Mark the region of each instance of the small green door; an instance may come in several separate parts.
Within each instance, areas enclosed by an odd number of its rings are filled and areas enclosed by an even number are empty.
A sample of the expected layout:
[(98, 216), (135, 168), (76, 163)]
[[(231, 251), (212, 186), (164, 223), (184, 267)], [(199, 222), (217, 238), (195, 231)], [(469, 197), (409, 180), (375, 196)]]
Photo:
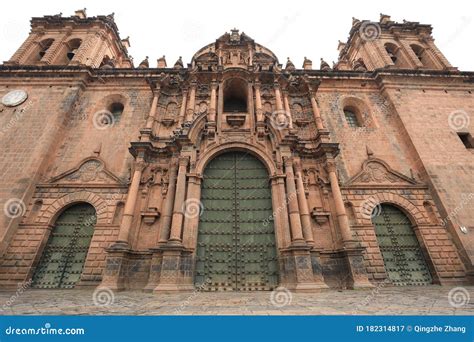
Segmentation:
[(416, 236), (406, 215), (397, 208), (390, 205), (382, 204), (380, 214), (373, 217), (377, 239), (383, 258), (386, 271), (390, 280), (396, 285), (424, 285), (432, 283), (432, 279)]
[(204, 208), (200, 220), (198, 234), (198, 245), (196, 257), (196, 272), (195, 283), (206, 290), (213, 291), (241, 291), (270, 290), (277, 286), (278, 276), (275, 236), (272, 217), (272, 204), (268, 173), (264, 165), (254, 157), (242, 152), (233, 152), (218, 156), (209, 163), (204, 172), (201, 196), (201, 200)]
[(94, 230), (96, 219), (96, 213), (94, 207), (89, 204), (83, 203), (72, 206), (65, 210), (58, 218), (49, 238), (39, 263), (34, 274), (33, 279), (32, 286), (38, 288), (73, 288), (80, 278)]

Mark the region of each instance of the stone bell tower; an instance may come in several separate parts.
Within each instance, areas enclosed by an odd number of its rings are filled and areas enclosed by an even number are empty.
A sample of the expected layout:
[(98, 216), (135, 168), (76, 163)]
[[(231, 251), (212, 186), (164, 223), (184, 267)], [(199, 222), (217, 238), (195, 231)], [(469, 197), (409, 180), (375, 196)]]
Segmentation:
[(339, 42), (339, 61), (336, 68), (342, 70), (370, 71), (381, 68), (396, 69), (449, 70), (456, 70), (443, 55), (434, 42), (431, 25), (421, 24), (417, 22), (410, 22), (405, 20), (401, 23), (392, 21), (390, 16), (381, 13), (379, 22), (363, 21), (353, 18), (352, 26), (347, 43)]
[(61, 13), (56, 15), (31, 18), (31, 30), (29, 36), (12, 57), (5, 65), (81, 65), (96, 68), (120, 67), (125, 68), (131, 67), (132, 63), (127, 52), (129, 45), (128, 38), (121, 40), (115, 23), (113, 14), (87, 18), (86, 9), (76, 11), (72, 17), (62, 17)]

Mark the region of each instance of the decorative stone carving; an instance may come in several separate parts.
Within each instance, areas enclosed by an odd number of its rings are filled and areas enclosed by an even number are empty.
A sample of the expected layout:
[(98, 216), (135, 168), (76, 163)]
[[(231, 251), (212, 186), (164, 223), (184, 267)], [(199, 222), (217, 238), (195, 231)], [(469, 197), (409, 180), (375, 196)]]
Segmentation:
[(382, 160), (371, 157), (363, 163), (362, 170), (348, 181), (346, 185), (365, 184), (370, 184), (379, 185), (383, 184), (394, 185), (415, 185), (416, 181), (392, 169)]
[(99, 159), (88, 159), (80, 164), (78, 167), (61, 174), (51, 179), (49, 183), (85, 183), (108, 184), (122, 184), (122, 181), (116, 176), (106, 169), (105, 164)]

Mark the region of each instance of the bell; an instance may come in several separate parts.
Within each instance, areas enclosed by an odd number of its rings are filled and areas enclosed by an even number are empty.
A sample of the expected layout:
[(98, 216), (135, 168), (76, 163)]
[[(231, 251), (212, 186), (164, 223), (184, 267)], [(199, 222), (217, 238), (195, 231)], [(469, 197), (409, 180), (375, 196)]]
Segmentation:
[(77, 51), (77, 49), (75, 49), (67, 53), (67, 58), (70, 60), (72, 60), (75, 55)]

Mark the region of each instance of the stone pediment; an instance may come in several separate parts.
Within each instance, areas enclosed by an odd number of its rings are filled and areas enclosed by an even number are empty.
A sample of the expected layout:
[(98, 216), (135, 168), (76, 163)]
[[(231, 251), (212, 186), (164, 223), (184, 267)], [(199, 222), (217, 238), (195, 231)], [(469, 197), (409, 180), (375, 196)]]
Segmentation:
[(413, 179), (402, 174), (394, 170), (385, 162), (379, 159), (374, 158), (370, 158), (363, 163), (361, 171), (349, 180), (345, 185), (395, 185), (400, 186), (417, 185), (417, 182)]
[(124, 184), (121, 180), (106, 168), (105, 164), (102, 160), (95, 158), (89, 158), (81, 162), (79, 166), (52, 178), (48, 183), (75, 184), (101, 184), (99, 185)]

